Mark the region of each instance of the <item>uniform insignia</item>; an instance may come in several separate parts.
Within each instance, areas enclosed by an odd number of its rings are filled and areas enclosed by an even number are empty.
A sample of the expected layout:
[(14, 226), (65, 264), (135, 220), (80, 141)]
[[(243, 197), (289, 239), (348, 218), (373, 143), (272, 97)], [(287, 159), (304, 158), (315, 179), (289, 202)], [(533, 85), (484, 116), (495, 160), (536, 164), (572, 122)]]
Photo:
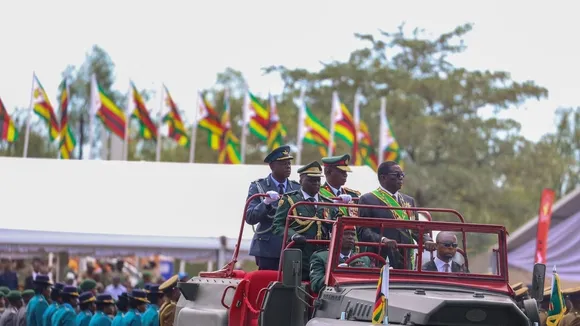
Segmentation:
[(284, 200), (283, 197), (281, 198), (280, 199), (278, 203), (278, 206), (282, 206), (284, 204)]

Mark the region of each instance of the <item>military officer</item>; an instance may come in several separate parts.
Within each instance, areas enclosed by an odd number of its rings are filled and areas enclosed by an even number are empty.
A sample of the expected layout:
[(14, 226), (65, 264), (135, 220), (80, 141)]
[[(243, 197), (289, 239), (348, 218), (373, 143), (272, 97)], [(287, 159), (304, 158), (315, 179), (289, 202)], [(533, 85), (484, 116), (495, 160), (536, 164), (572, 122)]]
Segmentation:
[[(350, 155), (346, 154), (341, 156), (325, 157), (321, 159), (324, 167), (324, 173), (326, 182), (321, 186), (320, 191), (325, 197), (330, 198), (337, 197), (341, 198), (343, 202), (348, 203), (352, 202), (352, 198), (357, 198), (362, 194), (358, 191), (344, 186), (347, 180), (347, 174), (353, 171), (352, 170), (349, 165)], [(352, 213), (356, 213), (356, 209), (349, 212), (345, 207), (341, 207), (342, 215), (345, 216), (351, 216)]]
[(17, 316), (17, 325), (20, 326), (26, 326), (27, 307), (29, 302), (33, 298), (35, 294), (34, 290), (30, 289), (27, 289), (22, 292), (22, 296), (24, 304), (24, 306), (20, 309), (19, 310)]
[(568, 297), (572, 306), (571, 310), (567, 312), (559, 322), (557, 326), (570, 326), (580, 322), (580, 287), (575, 287), (577, 288), (566, 289), (562, 291), (562, 294)]
[(90, 321), (89, 326), (110, 326), (112, 323), (112, 319), (109, 315), (113, 315), (114, 306), (115, 302), (111, 295), (107, 294), (102, 294), (97, 296), (96, 301), (96, 312), (92, 317)]
[(290, 146), (282, 146), (275, 149), (265, 157), (264, 162), (269, 164), (271, 172), (267, 177), (259, 179), (251, 183), (249, 189), (247, 198), (258, 193), (267, 194), (268, 197), (255, 199), (249, 203), (246, 213), (246, 222), (253, 226), (258, 224), (250, 248), (250, 255), (255, 257), (256, 263), (260, 270), (278, 270), (280, 254), (282, 246), (282, 237), (278, 235), (273, 235), (272, 223), (280, 196), (286, 192), (298, 190), (300, 186), (296, 181), (292, 181), (288, 179), (291, 172), (291, 161), (293, 158), (290, 154)]
[(53, 326), (76, 326), (76, 308), (78, 305), (78, 296), (79, 298), (78, 288), (74, 286), (65, 286), (61, 292), (61, 296), (63, 301), (63, 304), (59, 306), (55, 313), (53, 315), (51, 322)]
[(128, 326), (141, 326), (142, 322), (142, 314), (145, 310), (148, 303), (150, 303), (147, 299), (147, 295), (145, 291), (141, 289), (133, 289), (129, 295), (129, 306), (130, 308), (126, 315), (123, 318), (123, 325)]
[(97, 289), (96, 291), (97, 286), (97, 282), (91, 279), (85, 279), (84, 282), (83, 280), (79, 286), (81, 294), (82, 293), (87, 292), (91, 292), (95, 297), (97, 294)]
[(180, 293), (177, 287), (178, 275), (174, 275), (159, 286), (159, 290), (163, 292), (166, 299), (166, 303), (160, 308), (159, 312), (159, 316), (160, 326), (173, 326), (174, 322), (176, 305), (177, 300), (179, 299)]
[(95, 296), (92, 291), (87, 291), (80, 294), (79, 299), (79, 312), (77, 315), (75, 322), (76, 326), (88, 326), (93, 315), (96, 309), (96, 303), (95, 305), (96, 300)]
[(43, 326), (51, 326), (51, 323), (52, 317), (54, 313), (62, 302), (61, 296), (61, 292), (64, 287), (64, 283), (55, 283), (50, 295), (52, 301), (48, 308), (46, 310), (43, 315)]
[(43, 321), (42, 317), (48, 306), (47, 298), (50, 297), (52, 283), (47, 275), (39, 275), (33, 280), (35, 295), (30, 301), (27, 308), (26, 326), (42, 326)]
[[(310, 260), (310, 284), (312, 292), (319, 293), (324, 286), (325, 275), (329, 252), (328, 248), (314, 252)], [(355, 241), (356, 235), (356, 228), (353, 226), (345, 226), (343, 230), (343, 236), (341, 246), (341, 251), (339, 259), (339, 266), (344, 267), (348, 267), (343, 263), (346, 261), (354, 254)], [(350, 267), (370, 267), (370, 257), (361, 257), (349, 263)]]
[(151, 302), (147, 308), (142, 317), (142, 326), (159, 326), (159, 317), (158, 310), (160, 306), (163, 302), (163, 296), (164, 298), (163, 292), (159, 290), (159, 285), (155, 284), (150, 284), (149, 288), (147, 292), (147, 299)]
[(118, 299), (116, 303), (117, 311), (116, 315), (113, 319), (112, 324), (112, 326), (122, 326), (123, 324), (123, 319), (124, 315), (128, 312), (128, 296), (126, 292), (122, 292), (118, 297)]
[[(332, 202), (332, 200), (320, 194), (320, 181), (322, 176), (322, 166), (315, 161), (297, 170), (300, 176), (301, 189), (295, 191), (289, 192), (283, 195), (279, 202), (273, 224), (274, 230), (274, 234), (284, 236), (286, 221), (291, 206), (300, 201), (321, 202)], [(310, 244), (306, 243), (307, 239), (316, 240), (324, 240), (329, 239), (330, 224), (319, 222), (293, 219), (289, 224), (288, 235), (288, 239), (296, 244), (302, 251), (302, 280), (309, 280), (309, 264), (312, 253), (319, 249), (322, 249), (322, 246)], [(327, 207), (320, 205), (305, 205), (296, 207), (291, 213), (291, 215), (307, 217), (315, 217), (319, 219), (336, 219), (339, 215), (339, 211), (334, 207)]]
[(6, 297), (7, 302), (8, 301), (9, 305), (2, 314), (0, 318), (0, 326), (17, 326), (17, 316), (18, 310), (22, 308), (23, 303), (22, 298), (20, 291), (10, 291)]

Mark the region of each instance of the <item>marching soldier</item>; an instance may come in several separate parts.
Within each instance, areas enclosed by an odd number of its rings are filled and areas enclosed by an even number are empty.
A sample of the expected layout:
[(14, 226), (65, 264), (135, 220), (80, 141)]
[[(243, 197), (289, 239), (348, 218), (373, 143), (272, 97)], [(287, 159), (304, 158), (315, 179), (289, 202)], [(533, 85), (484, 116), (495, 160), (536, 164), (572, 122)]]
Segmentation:
[(89, 326), (90, 321), (96, 309), (96, 305), (95, 303), (96, 299), (92, 291), (88, 291), (83, 293), (79, 297), (79, 306), (80, 310), (76, 317), (75, 322), (76, 326)]
[(108, 294), (102, 294), (97, 296), (96, 301), (96, 312), (92, 317), (90, 321), (89, 326), (109, 326), (112, 324), (112, 320), (109, 315), (113, 315), (114, 305), (115, 303), (112, 296)]
[(0, 318), (0, 326), (17, 326), (17, 316), (18, 310), (22, 308), (23, 303), (22, 298), (20, 291), (10, 291), (6, 297), (7, 302), (8, 301), (9, 305), (2, 314)]
[(580, 287), (575, 287), (577, 288), (567, 289), (562, 291), (562, 295), (568, 296), (572, 306), (572, 309), (566, 313), (560, 321), (559, 320), (558, 326), (569, 326), (573, 325), (580, 324)]
[(52, 301), (51, 303), (43, 315), (43, 326), (51, 326), (52, 317), (55, 312), (58, 308), (61, 303), (62, 305), (61, 292), (64, 287), (64, 283), (56, 283), (53, 288), (50, 295)]
[(118, 297), (118, 299), (116, 303), (117, 311), (116, 315), (113, 319), (112, 324), (112, 326), (122, 326), (123, 324), (123, 319), (124, 315), (128, 312), (128, 296), (126, 292), (122, 292)]
[(259, 179), (251, 183), (248, 193), (248, 198), (253, 195), (258, 193), (267, 194), (268, 197), (255, 199), (248, 205), (248, 209), (246, 213), (246, 222), (252, 226), (259, 224), (252, 240), (249, 254), (255, 257), (259, 270), (278, 270), (279, 264), (280, 254), (282, 246), (282, 237), (273, 234), (272, 224), (274, 216), (276, 212), (278, 200), (283, 193), (299, 189), (299, 183), (288, 179), (291, 172), (291, 161), (293, 158), (290, 154), (290, 146), (282, 146), (273, 150), (263, 161), (269, 164), (271, 172), (267, 177)]
[(37, 275), (35, 279), (33, 280), (35, 295), (30, 301), (27, 308), (26, 326), (42, 326), (43, 320), (42, 318), (44, 313), (48, 307), (48, 303), (47, 298), (49, 298), (51, 291), (52, 283), (47, 275)]
[[(310, 259), (310, 282), (311, 290), (315, 293), (319, 293), (324, 286), (326, 268), (328, 260), (329, 250), (328, 248), (315, 252)], [(347, 267), (344, 263), (349, 259), (354, 252), (355, 246), (356, 230), (355, 226), (345, 226), (343, 230), (343, 236), (341, 246), (341, 252), (339, 258), (339, 266), (342, 264)], [(361, 257), (349, 263), (350, 267), (370, 267), (370, 257)]]
[(27, 310), (28, 304), (35, 294), (34, 290), (30, 289), (26, 289), (21, 293), (24, 304), (22, 308), (18, 310), (17, 319), (17, 325), (20, 326), (26, 326), (26, 322)]
[(160, 308), (159, 315), (159, 320), (160, 326), (173, 326), (174, 322), (176, 305), (177, 300), (179, 299), (180, 293), (177, 287), (178, 275), (174, 275), (166, 281), (159, 286), (159, 290), (163, 292), (166, 298), (166, 303)]
[(74, 286), (65, 286), (62, 291), (61, 295), (63, 302), (52, 316), (51, 323), (54, 326), (76, 326), (76, 308), (78, 305), (78, 288)]
[(91, 292), (95, 297), (97, 294), (97, 289), (96, 291), (97, 286), (97, 282), (91, 279), (85, 279), (79, 286), (81, 294), (82, 293), (87, 292)]
[(159, 317), (158, 310), (161, 303), (162, 305), (164, 295), (159, 289), (159, 285), (155, 284), (150, 284), (147, 294), (147, 298), (150, 302), (149, 306), (144, 313), (142, 317), (142, 326), (159, 326)]
[(123, 325), (128, 326), (140, 326), (142, 321), (142, 314), (146, 309), (147, 304), (150, 303), (147, 299), (147, 295), (145, 291), (141, 289), (134, 289), (129, 296), (129, 304), (130, 308), (126, 315), (123, 318)]
[[(319, 193), (320, 189), (322, 173), (321, 165), (315, 161), (298, 170), (301, 186), (300, 190), (289, 192), (283, 195), (279, 202), (273, 224), (274, 230), (274, 234), (284, 236), (286, 221), (291, 206), (300, 201), (321, 202), (332, 202), (332, 200), (323, 196)], [(318, 240), (325, 240), (329, 239), (330, 229), (329, 224), (316, 221), (299, 220), (295, 219), (290, 222), (288, 232), (288, 239), (294, 242), (302, 251), (302, 280), (309, 280), (309, 263), (312, 253), (322, 248), (322, 246), (306, 243), (307, 239)], [(315, 217), (322, 220), (327, 219), (336, 219), (339, 215), (338, 209), (331, 207), (327, 207), (320, 205), (303, 205), (296, 208), (290, 213), (296, 216), (311, 217)]]

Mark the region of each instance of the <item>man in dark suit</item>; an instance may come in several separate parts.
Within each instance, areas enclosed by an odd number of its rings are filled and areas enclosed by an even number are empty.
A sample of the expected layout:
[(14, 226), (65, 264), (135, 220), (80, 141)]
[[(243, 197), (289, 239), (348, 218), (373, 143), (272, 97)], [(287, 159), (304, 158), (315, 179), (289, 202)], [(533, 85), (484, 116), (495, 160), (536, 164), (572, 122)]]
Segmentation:
[(434, 259), (426, 263), (422, 266), (422, 270), (427, 271), (436, 271), (448, 273), (450, 272), (455, 273), (469, 273), (469, 271), (463, 266), (452, 260), (456, 253), (458, 244), (457, 241), (457, 237), (451, 232), (442, 231), (437, 234), (436, 241), (436, 247), (437, 253)]
[[(360, 197), (359, 204), (364, 205), (389, 206), (405, 208), (406, 207), (416, 207), (414, 198), (404, 194), (399, 191), (402, 188), (405, 175), (399, 165), (393, 161), (388, 161), (380, 164), (377, 173), (380, 187), (373, 191), (365, 194)], [(358, 236), (361, 241), (368, 242), (380, 242), (388, 246), (381, 249), (380, 255), (384, 257), (388, 257), (390, 264), (394, 269), (414, 269), (414, 258), (413, 250), (408, 250), (397, 249), (397, 243), (406, 244), (413, 244), (417, 237), (417, 234), (408, 230), (396, 229), (383, 229), (383, 233), (380, 235), (380, 228), (375, 228), (361, 227), (358, 232)], [(359, 208), (359, 217), (390, 219), (418, 220), (418, 216), (416, 212), (406, 211), (402, 209), (395, 209), (389, 210), (385, 209), (365, 208)], [(426, 250), (435, 250), (435, 244), (427, 233), (423, 235), (424, 246)], [(368, 251), (378, 252), (376, 247), (369, 247)], [(407, 255), (407, 266), (404, 266), (404, 260), (403, 255)]]
[(272, 222), (278, 206), (278, 202), (282, 194), (300, 189), (300, 183), (288, 179), (291, 173), (291, 161), (293, 158), (290, 154), (290, 146), (282, 146), (273, 150), (263, 161), (269, 164), (271, 172), (267, 177), (259, 179), (251, 183), (249, 188), (248, 197), (258, 193), (267, 194), (269, 197), (253, 199), (248, 206), (246, 214), (246, 222), (254, 227), (254, 225), (258, 224), (257, 230), (254, 230), (254, 235), (251, 245), (249, 254), (255, 257), (255, 260), (260, 270), (278, 270), (280, 255), (282, 247), (282, 237), (273, 233)]

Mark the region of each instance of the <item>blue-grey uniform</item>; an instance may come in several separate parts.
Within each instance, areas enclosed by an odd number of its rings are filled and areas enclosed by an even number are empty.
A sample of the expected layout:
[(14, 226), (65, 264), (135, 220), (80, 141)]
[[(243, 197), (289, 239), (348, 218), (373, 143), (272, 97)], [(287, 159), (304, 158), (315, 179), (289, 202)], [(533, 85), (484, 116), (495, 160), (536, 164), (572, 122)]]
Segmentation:
[(97, 310), (90, 320), (89, 326), (110, 326), (112, 323), (112, 318), (105, 314), (104, 309), (108, 307), (112, 307), (115, 303), (113, 297), (109, 294), (102, 294), (97, 296), (96, 301), (97, 306)]
[[(77, 299), (79, 295), (77, 287), (71, 286), (65, 286), (61, 292), (61, 296), (63, 300), (63, 304), (58, 307), (52, 316), (51, 321), (51, 326), (75, 326), (76, 320), (76, 312), (75, 308), (77, 305)], [(72, 301), (74, 303), (74, 307), (71, 304)]]
[(123, 320), (125, 313), (126, 315), (128, 304), (129, 304), (128, 300), (128, 295), (125, 291), (122, 294), (118, 296), (118, 299), (116, 303), (117, 307), (117, 313), (112, 322), (112, 326), (122, 326), (123, 324)]
[[(79, 297), (79, 303), (81, 306), (81, 310), (77, 315), (75, 322), (76, 326), (89, 326), (90, 321), (93, 315), (93, 313), (90, 309), (86, 308), (86, 306), (96, 301), (96, 299), (92, 292), (83, 292)], [(85, 305), (85, 308), (82, 308), (83, 305)]]
[(53, 287), (52, 291), (51, 292), (51, 296), (52, 302), (46, 310), (43, 315), (43, 326), (51, 326), (52, 324), (51, 322), (53, 314), (55, 313), (59, 306), (59, 304), (57, 300), (60, 299), (62, 289), (64, 288), (64, 284), (62, 283), (56, 283)]
[(159, 307), (156, 303), (163, 298), (163, 292), (159, 290), (159, 285), (155, 284), (150, 284), (147, 291), (147, 298), (150, 303), (147, 307), (146, 311), (143, 314), (141, 319), (142, 321), (142, 326), (159, 326), (159, 312), (158, 314)]
[(130, 305), (137, 303), (137, 308), (130, 308), (123, 318), (123, 326), (142, 326), (142, 317), (140, 312), (145, 310), (146, 305), (150, 303), (147, 298), (147, 295), (145, 291), (138, 289), (134, 289), (129, 296)]
[[(47, 301), (43, 294), (37, 292), (33, 298), (29, 302), (27, 307), (27, 311), (26, 326), (43, 326), (43, 315), (46, 310), (49, 306)], [(46, 287), (52, 286), (52, 283), (47, 275), (37, 275), (33, 282), (34, 282), (35, 286)]]
[[(268, 203), (264, 202), (265, 197), (253, 199), (249, 204), (246, 213), (246, 222), (252, 226), (259, 224), (252, 240), (249, 254), (255, 257), (258, 266), (260, 270), (278, 270), (280, 255), (282, 248), (282, 237), (273, 234), (272, 223), (278, 204), (278, 200)], [(247, 198), (258, 193), (266, 193), (269, 191), (274, 191), (280, 194), (300, 189), (300, 183), (287, 179), (282, 183), (275, 180), (271, 174), (265, 178), (258, 179), (250, 184)], [(282, 146), (273, 150), (264, 160), (265, 163), (274, 164), (287, 164), (287, 168), (290, 169), (290, 160), (294, 158), (290, 154), (290, 146)]]

